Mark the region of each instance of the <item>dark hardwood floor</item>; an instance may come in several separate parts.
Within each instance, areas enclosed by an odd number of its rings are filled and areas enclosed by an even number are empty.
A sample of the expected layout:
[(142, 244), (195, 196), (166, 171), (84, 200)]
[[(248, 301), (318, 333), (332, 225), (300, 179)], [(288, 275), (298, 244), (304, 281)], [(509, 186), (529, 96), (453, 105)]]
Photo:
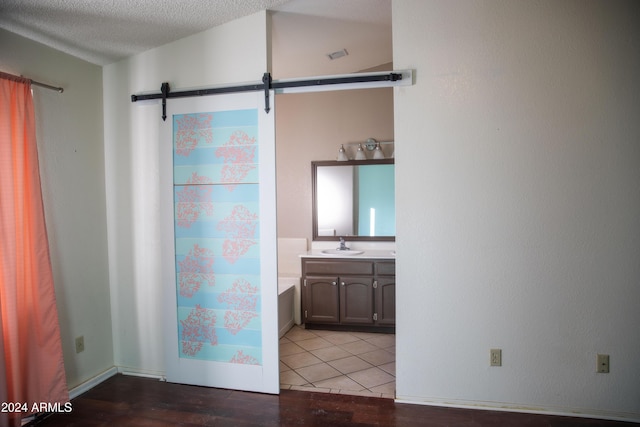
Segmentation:
[(71, 413), (55, 413), (31, 423), (40, 427), (71, 426), (108, 426), (112, 427), (129, 426), (141, 427), (150, 426), (390, 426), (572, 426), (630, 427), (638, 424), (590, 419), (491, 411), (456, 409), (394, 403), (394, 400), (334, 394), (282, 390), (280, 396), (174, 384), (144, 378), (116, 375), (87, 392), (72, 401), (73, 407)]

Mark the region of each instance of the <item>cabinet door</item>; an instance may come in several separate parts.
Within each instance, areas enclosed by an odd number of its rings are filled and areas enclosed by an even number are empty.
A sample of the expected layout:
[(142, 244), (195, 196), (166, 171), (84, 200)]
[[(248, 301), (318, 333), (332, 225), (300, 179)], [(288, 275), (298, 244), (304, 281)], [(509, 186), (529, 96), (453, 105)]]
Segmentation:
[(377, 324), (383, 326), (395, 326), (396, 318), (395, 312), (396, 308), (395, 293), (395, 277), (391, 277), (387, 278), (377, 278), (376, 297), (376, 304)]
[(373, 277), (340, 277), (340, 320), (342, 324), (373, 324)]
[(323, 323), (339, 323), (339, 295), (338, 278), (334, 276), (306, 276), (304, 283), (304, 322)]

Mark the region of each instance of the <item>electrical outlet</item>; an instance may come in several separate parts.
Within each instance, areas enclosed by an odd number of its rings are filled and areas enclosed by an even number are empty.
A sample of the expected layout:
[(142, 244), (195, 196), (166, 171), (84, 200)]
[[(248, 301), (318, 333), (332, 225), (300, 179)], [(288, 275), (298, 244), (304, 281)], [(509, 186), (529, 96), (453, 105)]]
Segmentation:
[(76, 353), (80, 353), (84, 351), (84, 336), (80, 336), (75, 339), (75, 347)]
[(609, 363), (609, 355), (605, 354), (597, 354), (597, 372), (600, 373), (609, 373), (610, 366)]
[(502, 366), (502, 358), (501, 349), (491, 349), (490, 352), (490, 366)]

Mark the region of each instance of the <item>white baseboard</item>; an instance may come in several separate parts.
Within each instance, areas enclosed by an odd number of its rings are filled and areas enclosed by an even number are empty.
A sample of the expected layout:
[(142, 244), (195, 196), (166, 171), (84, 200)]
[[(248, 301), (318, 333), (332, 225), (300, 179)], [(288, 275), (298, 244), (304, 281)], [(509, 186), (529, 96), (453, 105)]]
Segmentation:
[(118, 373), (123, 375), (141, 377), (147, 378), (156, 379), (160, 381), (166, 381), (165, 374), (162, 372), (133, 369), (125, 367), (118, 367)]
[(108, 379), (118, 374), (150, 378), (157, 379), (161, 381), (166, 381), (165, 377), (163, 373), (137, 370), (124, 367), (118, 367), (114, 366), (75, 387), (69, 390), (69, 398), (73, 399), (88, 391)]
[(631, 422), (635, 423), (640, 422), (640, 415), (633, 413), (628, 413), (610, 412), (591, 410), (574, 410), (570, 409), (537, 407), (535, 408), (525, 408), (521, 406), (511, 406), (508, 404), (497, 404), (493, 402), (473, 402), (459, 401), (453, 402), (450, 400), (445, 401), (431, 400), (428, 401), (410, 397), (403, 396), (395, 398), (395, 403), (401, 403), (430, 406), (482, 410), (511, 412), (537, 414), (596, 419)]
[(70, 399), (73, 399), (89, 390), (111, 377), (118, 373), (118, 369), (114, 366), (75, 387), (69, 391), (69, 395)]

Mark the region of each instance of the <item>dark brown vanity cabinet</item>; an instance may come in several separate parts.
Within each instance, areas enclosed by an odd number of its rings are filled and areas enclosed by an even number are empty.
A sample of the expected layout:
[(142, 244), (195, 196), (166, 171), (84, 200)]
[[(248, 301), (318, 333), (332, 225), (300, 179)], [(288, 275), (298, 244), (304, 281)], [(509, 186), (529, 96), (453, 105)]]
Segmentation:
[(334, 259), (320, 258), (302, 258), (303, 292), (302, 317), (307, 327), (347, 327), (351, 329), (386, 329), (395, 327), (395, 260), (360, 259), (356, 260), (338, 258)]
[(376, 320), (379, 325), (384, 326), (395, 326), (396, 318), (395, 313), (396, 311), (395, 290), (396, 285), (395, 280), (395, 260), (390, 261), (386, 261), (375, 263), (377, 280), (376, 295)]
[(303, 280), (303, 320), (307, 322), (316, 323), (326, 323), (335, 324), (340, 322), (339, 298), (338, 277), (332, 276), (316, 276), (308, 275)]
[(342, 276), (340, 279), (340, 296), (339, 300), (340, 312), (340, 324), (348, 324), (369, 325), (374, 323), (374, 279), (371, 277), (354, 277)]

